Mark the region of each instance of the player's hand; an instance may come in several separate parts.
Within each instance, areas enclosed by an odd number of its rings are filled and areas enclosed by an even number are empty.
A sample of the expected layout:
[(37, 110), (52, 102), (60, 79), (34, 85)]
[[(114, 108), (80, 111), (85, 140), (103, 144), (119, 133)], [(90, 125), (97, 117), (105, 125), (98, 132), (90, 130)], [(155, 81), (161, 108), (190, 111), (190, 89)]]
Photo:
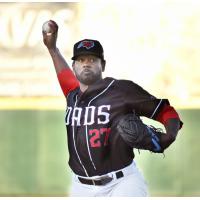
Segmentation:
[(57, 36), (58, 30), (58, 26), (56, 22), (52, 20), (48, 20), (50, 21), (45, 22), (43, 25), (48, 22), (48, 24), (50, 28), (50, 32), (46, 32), (43, 28), (42, 32), (43, 36), (43, 41), (45, 45), (49, 50), (56, 49)]

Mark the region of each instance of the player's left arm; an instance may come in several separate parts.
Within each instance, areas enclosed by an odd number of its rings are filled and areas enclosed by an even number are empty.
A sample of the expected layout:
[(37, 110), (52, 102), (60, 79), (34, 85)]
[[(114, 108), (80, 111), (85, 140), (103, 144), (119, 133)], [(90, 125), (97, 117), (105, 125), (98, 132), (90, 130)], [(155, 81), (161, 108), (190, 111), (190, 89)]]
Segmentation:
[(157, 115), (157, 116), (155, 119), (164, 125), (166, 130), (166, 134), (161, 134), (160, 138), (160, 142), (163, 148), (165, 149), (173, 143), (176, 139), (178, 132), (182, 127), (183, 124), (178, 114), (174, 108), (172, 106), (168, 105), (164, 105), (163, 107)]
[(143, 116), (157, 121), (163, 124), (165, 128), (166, 133), (160, 134), (159, 135), (159, 142), (162, 149), (165, 149), (172, 144), (175, 140), (177, 136), (178, 132), (181, 128), (183, 124), (178, 114), (174, 108), (172, 107), (167, 99), (159, 99), (155, 97), (138, 85), (132, 82), (126, 82), (128, 81), (124, 82), (124, 86), (122, 91), (124, 91), (126, 98), (125, 100), (128, 106), (132, 108), (135, 113), (139, 116)]

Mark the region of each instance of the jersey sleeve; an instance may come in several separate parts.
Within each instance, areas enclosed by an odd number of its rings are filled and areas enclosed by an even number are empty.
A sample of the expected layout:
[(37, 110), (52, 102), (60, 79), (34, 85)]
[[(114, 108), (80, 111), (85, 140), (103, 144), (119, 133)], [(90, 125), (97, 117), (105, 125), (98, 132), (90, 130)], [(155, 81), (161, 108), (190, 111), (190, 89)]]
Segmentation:
[(120, 85), (121, 85), (121, 90), (123, 91), (124, 97), (125, 102), (128, 107), (138, 115), (140, 116), (144, 116), (152, 119), (157, 120), (157, 116), (162, 109), (165, 105), (170, 105), (168, 99), (161, 99), (157, 98), (142, 88), (142, 87), (131, 81), (127, 81), (123, 80)]
[(183, 123), (180, 119), (179, 115), (175, 109), (171, 106), (169, 105), (165, 105), (160, 111), (157, 116), (156, 119), (156, 120), (165, 125), (169, 119), (178, 119), (180, 121), (180, 125), (179, 129), (181, 129), (183, 125)]
[(79, 88), (79, 84), (75, 76), (71, 70), (70, 68), (66, 68), (66, 69), (61, 70), (57, 75), (58, 80), (62, 90), (65, 96), (66, 96), (70, 93), (69, 92), (77, 88), (78, 86)]

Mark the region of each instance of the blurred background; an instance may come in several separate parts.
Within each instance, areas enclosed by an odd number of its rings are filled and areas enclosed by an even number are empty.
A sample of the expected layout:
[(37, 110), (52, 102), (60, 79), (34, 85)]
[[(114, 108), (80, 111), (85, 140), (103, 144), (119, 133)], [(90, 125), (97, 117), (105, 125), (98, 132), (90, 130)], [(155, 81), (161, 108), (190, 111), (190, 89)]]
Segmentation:
[[(154, 95), (160, 98), (164, 97), (169, 99), (172, 105), (177, 109), (184, 124), (175, 143), (166, 150), (165, 156), (143, 151), (135, 151), (137, 164), (146, 178), (151, 196), (200, 196), (199, 172), (200, 166), (199, 156), (200, 152), (199, 143), (200, 139), (199, 130), (200, 108), (200, 28), (200, 2), (193, 0), (143, 0), (141, 1), (127, 1), (123, 3), (111, 1), (84, 2), (42, 3), (0, 3), (0, 150), (0, 196), (67, 196), (70, 189), (70, 170), (68, 166), (68, 154), (66, 133), (64, 120), (66, 104), (65, 99), (59, 86), (52, 62), (42, 41), (41, 27), (44, 22), (50, 19), (54, 20), (59, 24), (58, 47), (70, 65), (71, 63), (73, 44), (79, 40), (86, 38), (98, 39), (103, 44), (107, 63), (104, 77), (111, 76), (118, 78), (129, 79), (137, 83)], [(155, 122), (144, 119), (148, 123), (155, 124)]]

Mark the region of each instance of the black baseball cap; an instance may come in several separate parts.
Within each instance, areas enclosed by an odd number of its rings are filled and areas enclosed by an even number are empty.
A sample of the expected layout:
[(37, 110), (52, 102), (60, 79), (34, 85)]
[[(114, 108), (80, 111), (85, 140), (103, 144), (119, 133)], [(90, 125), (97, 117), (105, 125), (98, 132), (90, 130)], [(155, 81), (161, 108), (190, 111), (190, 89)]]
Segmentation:
[(93, 55), (98, 57), (102, 59), (103, 61), (104, 59), (104, 55), (103, 48), (99, 41), (90, 39), (86, 39), (82, 40), (74, 44), (73, 53), (73, 57), (70, 59), (75, 60), (78, 56), (83, 55)]

